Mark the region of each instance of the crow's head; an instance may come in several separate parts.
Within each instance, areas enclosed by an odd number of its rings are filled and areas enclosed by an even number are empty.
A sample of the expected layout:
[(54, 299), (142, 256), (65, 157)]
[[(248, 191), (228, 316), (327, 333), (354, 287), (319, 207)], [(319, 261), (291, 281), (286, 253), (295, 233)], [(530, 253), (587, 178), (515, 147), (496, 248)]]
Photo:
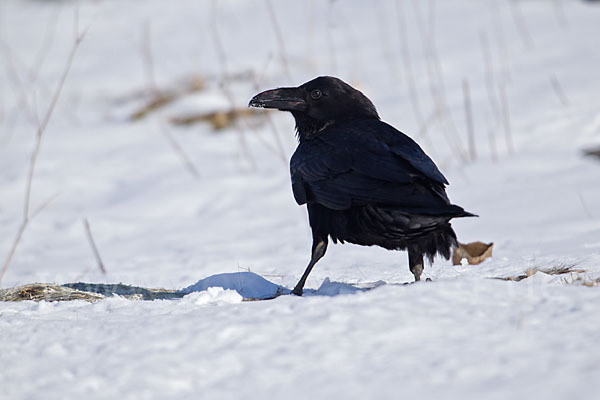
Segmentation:
[(272, 108), (291, 112), (296, 120), (296, 126), (300, 139), (307, 138), (334, 123), (354, 119), (379, 118), (373, 103), (363, 94), (338, 78), (327, 76), (323, 76), (314, 79), (298, 87), (288, 87), (268, 90), (258, 94), (251, 99), (249, 105), (251, 107)]

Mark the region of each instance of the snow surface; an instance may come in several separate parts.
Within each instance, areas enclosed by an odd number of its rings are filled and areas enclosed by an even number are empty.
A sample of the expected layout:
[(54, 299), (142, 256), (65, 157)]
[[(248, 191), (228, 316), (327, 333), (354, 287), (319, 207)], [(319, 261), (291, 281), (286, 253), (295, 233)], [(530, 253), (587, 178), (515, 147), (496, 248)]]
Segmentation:
[(216, 274), (201, 280), (192, 285), (182, 290), (184, 293), (201, 292), (216, 287), (232, 290), (238, 293), (246, 299), (258, 299), (271, 298), (283, 294), (288, 294), (292, 291), (281, 286), (274, 284), (257, 274), (250, 272), (240, 272), (238, 273), (230, 273)]
[[(75, 8), (80, 29), (90, 28), (77, 53), (62, 94), (43, 139), (32, 187), (32, 211), (53, 199), (29, 224), (0, 287), (36, 282), (107, 282), (190, 291), (183, 299), (143, 302), (114, 297), (92, 304), (79, 301), (63, 303), (0, 303), (0, 399), (121, 398), (125, 399), (186, 398), (494, 398), (595, 399), (600, 397), (600, 288), (580, 285), (576, 275), (554, 276), (538, 273), (517, 283), (490, 278), (520, 276), (528, 269), (575, 265), (587, 281), (600, 277), (600, 162), (581, 156), (584, 148), (600, 145), (600, 53), (598, 49), (600, 6), (581, 1), (481, 1), (315, 2), (271, 1), (275, 26), (266, 1), (199, 2), (195, 1), (1, 1), (0, 7), (0, 262), (4, 261), (21, 221), (27, 169), (36, 133), (35, 111), (43, 118), (73, 42)], [(452, 201), (481, 216), (453, 222), (460, 241), (494, 241), (494, 257), (478, 266), (454, 266), (441, 259), (424, 271), (433, 281), (403, 286), (411, 279), (406, 254), (350, 245), (332, 246), (308, 277), (306, 297), (281, 296), (273, 300), (242, 302), (242, 297), (268, 297), (279, 288), (293, 288), (309, 259), (310, 236), (305, 209), (296, 206), (291, 193), (287, 160), (295, 148), (292, 117), (283, 113), (270, 112), (272, 125), (251, 120), (215, 133), (208, 124), (167, 128), (195, 165), (199, 178), (189, 173), (164, 130), (170, 117), (226, 109), (231, 99), (241, 109), (258, 90), (299, 84), (324, 73), (339, 76), (364, 91), (376, 104), (383, 119), (415, 138), (434, 159), (451, 183), (447, 191)], [(183, 98), (135, 123), (127, 119), (143, 102), (149, 83), (146, 42), (150, 46), (156, 87), (168, 90), (197, 75), (206, 79), (206, 89)], [(466, 148), (467, 138), (463, 93), (465, 79), (471, 91), (477, 160), (463, 161), (456, 147)], [(86, 237), (82, 218), (88, 220), (108, 274), (100, 273)], [(420, 111), (413, 110), (401, 31), (405, 36)], [(503, 123), (502, 88), (515, 152), (510, 153)], [(452, 118), (433, 118), (436, 98)], [(486, 51), (492, 68), (486, 70)], [(487, 87), (492, 75), (491, 100)]]

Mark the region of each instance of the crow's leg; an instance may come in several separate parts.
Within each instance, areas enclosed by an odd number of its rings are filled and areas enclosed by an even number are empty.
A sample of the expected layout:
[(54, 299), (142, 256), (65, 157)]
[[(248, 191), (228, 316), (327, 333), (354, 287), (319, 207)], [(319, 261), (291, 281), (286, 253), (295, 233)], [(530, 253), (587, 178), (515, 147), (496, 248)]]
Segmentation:
[(328, 243), (327, 237), (324, 238), (320, 237), (313, 237), (312, 254), (311, 259), (303, 275), (300, 280), (297, 284), (292, 292), (295, 295), (302, 296), (304, 286), (307, 278), (315, 264), (323, 257), (326, 251)]
[(409, 263), (409, 267), (415, 278), (415, 281), (419, 281), (424, 268), (423, 255), (413, 250), (408, 250)]

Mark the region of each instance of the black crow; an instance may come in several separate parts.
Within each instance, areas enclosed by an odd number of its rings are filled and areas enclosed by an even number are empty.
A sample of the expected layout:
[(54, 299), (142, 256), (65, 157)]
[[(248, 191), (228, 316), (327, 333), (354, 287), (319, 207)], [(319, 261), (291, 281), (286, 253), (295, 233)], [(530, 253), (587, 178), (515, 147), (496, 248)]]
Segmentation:
[(375, 245), (391, 250), (408, 250), (409, 267), (417, 282), (421, 279), (424, 255), (432, 262), (436, 253), (447, 259), (458, 242), (449, 222), (451, 218), (475, 216), (458, 206), (451, 204), (445, 192), (446, 179), (436, 166), (415, 141), (381, 120), (372, 102), (364, 94), (337, 78), (323, 75), (298, 87), (288, 87), (264, 91), (251, 99), (249, 107), (272, 108), (291, 112), (295, 120), (299, 144), (290, 161), (291, 178), (294, 197), (299, 205), (307, 204), (308, 213), (313, 239), (311, 259), (302, 277), (291, 293), (301, 295), (307, 278), (313, 267), (326, 252), (329, 236), (334, 243), (345, 242), (368, 246)]

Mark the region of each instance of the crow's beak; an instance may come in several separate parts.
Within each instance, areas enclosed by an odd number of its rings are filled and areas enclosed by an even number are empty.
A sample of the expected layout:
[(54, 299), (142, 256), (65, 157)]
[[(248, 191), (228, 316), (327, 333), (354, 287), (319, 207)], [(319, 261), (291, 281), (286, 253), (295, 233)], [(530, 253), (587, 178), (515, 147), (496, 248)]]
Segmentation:
[(269, 90), (259, 93), (251, 99), (248, 105), (249, 107), (268, 108), (272, 108), (287, 111), (302, 111), (306, 110), (306, 102), (304, 98), (304, 90), (300, 88), (295, 88), (281, 88)]

